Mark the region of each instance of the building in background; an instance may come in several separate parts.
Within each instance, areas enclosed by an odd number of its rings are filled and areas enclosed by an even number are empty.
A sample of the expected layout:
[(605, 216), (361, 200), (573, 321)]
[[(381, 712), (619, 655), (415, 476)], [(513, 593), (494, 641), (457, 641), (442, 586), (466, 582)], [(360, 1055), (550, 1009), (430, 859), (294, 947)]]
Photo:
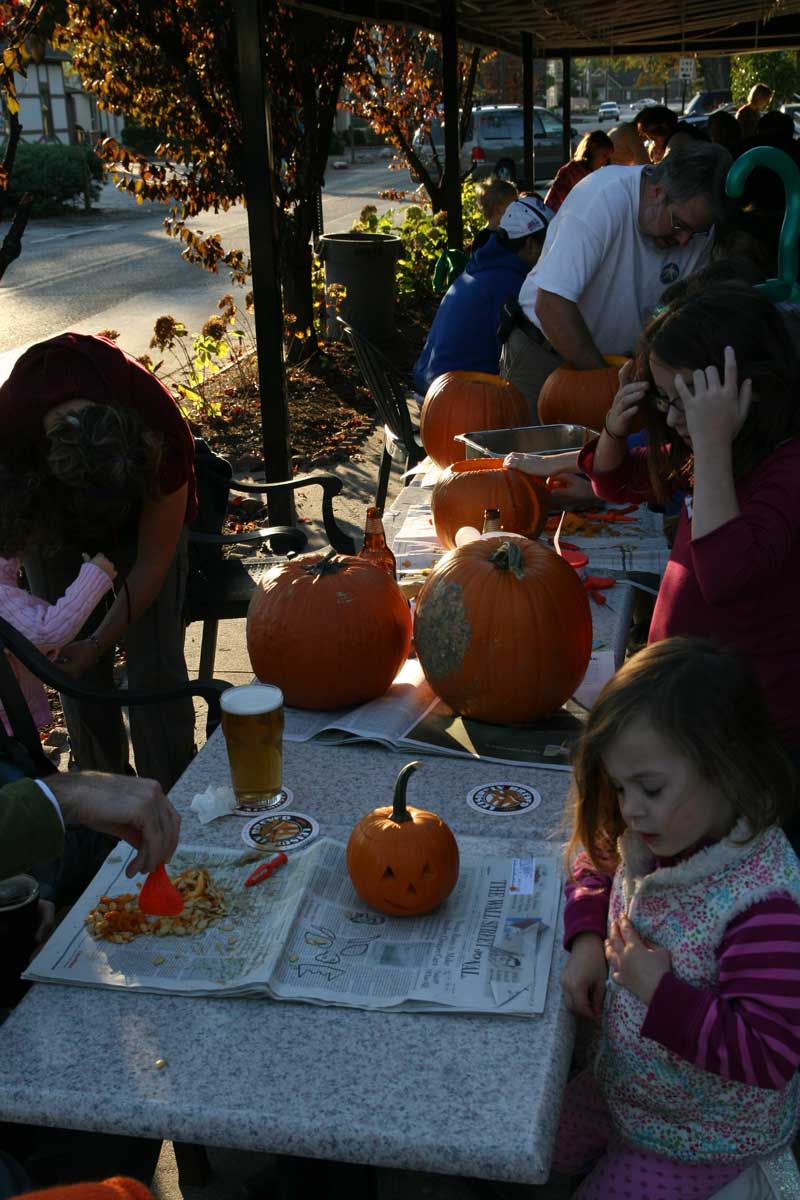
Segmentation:
[[(28, 63), (26, 77), (15, 73), (15, 81), (20, 108), (19, 116), (22, 127), (22, 140), (29, 142), (55, 142), (65, 144), (78, 144), (87, 140), (91, 145), (108, 136), (119, 138), (126, 119), (122, 115), (100, 110), (94, 97), (85, 91), (67, 53), (48, 46), (42, 64)], [(8, 115), (3, 98), (3, 118), (4, 136), (8, 136)]]

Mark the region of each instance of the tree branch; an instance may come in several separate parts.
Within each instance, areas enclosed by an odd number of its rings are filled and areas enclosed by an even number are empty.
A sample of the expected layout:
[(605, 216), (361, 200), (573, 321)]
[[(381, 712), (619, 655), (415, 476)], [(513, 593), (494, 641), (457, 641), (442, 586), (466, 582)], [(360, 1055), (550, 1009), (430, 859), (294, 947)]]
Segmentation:
[(8, 266), (20, 255), (22, 238), (30, 213), (34, 197), (29, 193), (25, 193), (20, 201), (8, 232), (0, 248), (0, 279), (2, 279)]

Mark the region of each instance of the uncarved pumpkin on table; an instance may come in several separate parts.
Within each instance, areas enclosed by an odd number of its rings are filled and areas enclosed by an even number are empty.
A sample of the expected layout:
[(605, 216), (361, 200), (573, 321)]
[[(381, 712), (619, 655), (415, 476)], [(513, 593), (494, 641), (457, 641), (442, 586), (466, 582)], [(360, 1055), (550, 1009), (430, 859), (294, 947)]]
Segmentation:
[(499, 376), (476, 372), (457, 371), (446, 373), (436, 378), (428, 388), (423, 405), (420, 422), (420, 436), (427, 454), (441, 468), (465, 458), (464, 444), (454, 440), (456, 435), (482, 430), (524, 426), (528, 424), (528, 406), (521, 392), (512, 384)]
[(524, 724), (556, 711), (573, 693), (585, 675), (591, 654), (592, 624), (587, 595), (574, 569), (548, 547), (539, 542), (504, 539), (501, 533), (496, 538), (477, 540), (446, 554), (433, 569), (417, 600), (413, 638), (420, 663), (433, 691), (458, 714), (496, 724)]
[(606, 415), (612, 404), (619, 385), (618, 372), (628, 359), (620, 356), (605, 356), (609, 367), (590, 370), (578, 370), (566, 362), (549, 375), (542, 386), (538, 397), (537, 410), (541, 424), (578, 424), (600, 431)]
[(476, 458), (455, 463), (445, 470), (433, 490), (431, 502), (433, 520), (438, 540), (448, 550), (456, 546), (455, 535), (464, 525), (482, 529), (484, 509), (499, 508), (502, 530), (535, 538), (539, 536), (547, 518), (547, 491), (542, 481), (521, 471), (504, 467), (502, 458)]
[(287, 705), (311, 710), (330, 710), (362, 703), (385, 694), (408, 655), (411, 636), (411, 621), (408, 604), (395, 581), (367, 560), (330, 552), (326, 555), (307, 554), (273, 567), (258, 584), (249, 606), (247, 621), (247, 646), (253, 671), (260, 681), (281, 687)]

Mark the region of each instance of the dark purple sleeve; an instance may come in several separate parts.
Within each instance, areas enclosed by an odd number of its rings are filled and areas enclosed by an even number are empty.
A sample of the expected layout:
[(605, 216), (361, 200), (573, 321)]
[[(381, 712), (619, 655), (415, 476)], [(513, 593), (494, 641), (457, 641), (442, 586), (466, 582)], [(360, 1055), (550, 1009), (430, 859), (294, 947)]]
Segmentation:
[(573, 864), (571, 877), (567, 882), (565, 888), (564, 936), (563, 943), (566, 949), (570, 949), (572, 941), (581, 932), (592, 932), (606, 938), (608, 914), (612, 877), (596, 868), (584, 851), (578, 856)]
[(716, 989), (699, 989), (668, 972), (662, 978), (649, 1004), (640, 1034), (657, 1042), (703, 1070), (758, 1087), (777, 1089), (784, 1087), (800, 1066), (800, 1013), (796, 1002), (800, 991), (800, 908), (788, 897), (774, 897), (756, 904), (729, 923), (717, 953), (720, 973)]
[(608, 501), (640, 504), (654, 499), (647, 468), (647, 451), (643, 448), (628, 448), (626, 456), (615, 470), (601, 473), (594, 470), (594, 457), (599, 439), (594, 439), (583, 448), (578, 458), (578, 470), (588, 475), (592, 483), (595, 494)]
[(778, 576), (794, 546), (800, 529), (800, 454), (788, 452), (775, 455), (760, 465), (751, 487), (744, 487), (739, 497), (740, 513), (709, 533), (691, 542), (690, 547), (694, 572), (704, 600), (708, 605), (717, 605), (763, 587), (765, 580)]

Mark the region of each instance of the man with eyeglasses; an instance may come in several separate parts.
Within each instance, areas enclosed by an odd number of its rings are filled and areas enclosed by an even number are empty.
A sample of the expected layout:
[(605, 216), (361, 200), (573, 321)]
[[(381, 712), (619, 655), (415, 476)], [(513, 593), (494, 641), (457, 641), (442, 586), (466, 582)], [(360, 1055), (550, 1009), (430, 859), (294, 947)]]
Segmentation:
[(581, 371), (605, 366), (603, 354), (629, 355), (666, 286), (704, 266), (710, 259), (713, 227), (724, 211), (724, 184), (732, 156), (720, 145), (699, 143), (677, 148), (656, 165), (637, 167), (609, 167), (588, 176), (573, 189), (550, 224), (542, 255), (525, 280), (519, 295), (521, 318), (504, 345), (500, 373), (523, 390), (534, 422), (539, 390), (547, 375), (565, 360)]

